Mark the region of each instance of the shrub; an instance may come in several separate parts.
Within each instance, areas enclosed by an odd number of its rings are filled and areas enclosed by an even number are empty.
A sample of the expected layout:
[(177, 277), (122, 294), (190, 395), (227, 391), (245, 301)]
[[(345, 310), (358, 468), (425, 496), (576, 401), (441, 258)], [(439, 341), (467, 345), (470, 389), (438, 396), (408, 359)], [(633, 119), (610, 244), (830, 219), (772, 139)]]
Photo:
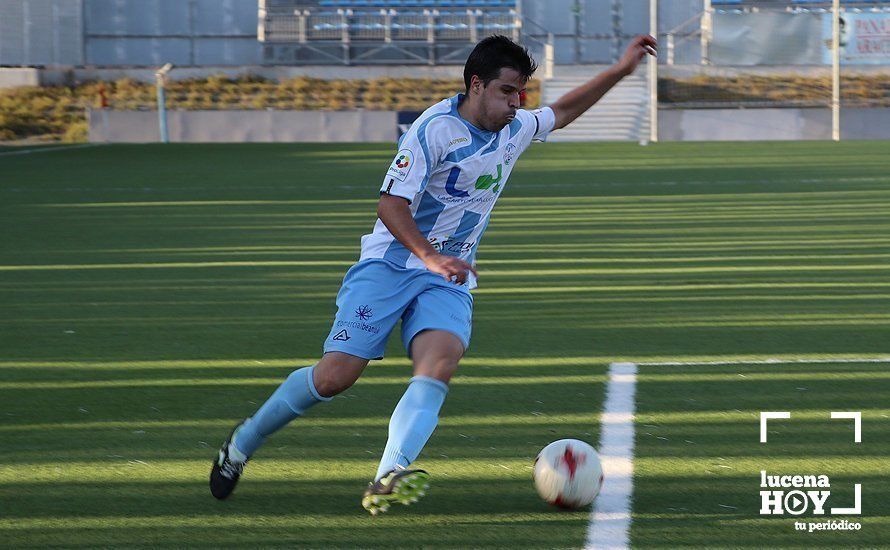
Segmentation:
[[(423, 110), (433, 103), (464, 90), (462, 79), (390, 78), (355, 80), (323, 80), (303, 76), (275, 82), (251, 74), (232, 78), (223, 75), (172, 82), (168, 83), (168, 107), (189, 110), (218, 109), (255, 109), (310, 110), (314, 109)], [(111, 82), (86, 82), (74, 87), (24, 87), (0, 91), (0, 141), (30, 138), (52, 140), (86, 140), (85, 106), (98, 108), (100, 104), (100, 86), (104, 86), (111, 109), (156, 110), (156, 94), (154, 84), (127, 78)], [(826, 105), (830, 95), (830, 78), (787, 75), (745, 75), (726, 77), (699, 75), (683, 79), (665, 78), (659, 80), (660, 100), (665, 105), (680, 105), (691, 102), (740, 104), (762, 102), (778, 105)], [(843, 78), (841, 89), (843, 105), (890, 106), (890, 75), (856, 75)], [(526, 107), (534, 108), (540, 105), (540, 81), (532, 80), (528, 87)]]

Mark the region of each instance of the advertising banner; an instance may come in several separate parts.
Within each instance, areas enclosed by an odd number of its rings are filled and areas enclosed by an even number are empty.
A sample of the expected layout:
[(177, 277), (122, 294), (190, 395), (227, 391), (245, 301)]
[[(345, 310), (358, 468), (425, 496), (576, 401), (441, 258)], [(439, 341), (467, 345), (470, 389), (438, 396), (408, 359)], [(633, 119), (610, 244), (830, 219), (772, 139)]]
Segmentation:
[[(876, 13), (851, 13), (843, 12), (840, 17), (840, 63), (845, 64), (890, 64), (890, 12)], [(830, 14), (823, 14), (823, 41), (825, 45), (823, 57), (823, 63), (831, 64), (832, 26), (832, 19)]]

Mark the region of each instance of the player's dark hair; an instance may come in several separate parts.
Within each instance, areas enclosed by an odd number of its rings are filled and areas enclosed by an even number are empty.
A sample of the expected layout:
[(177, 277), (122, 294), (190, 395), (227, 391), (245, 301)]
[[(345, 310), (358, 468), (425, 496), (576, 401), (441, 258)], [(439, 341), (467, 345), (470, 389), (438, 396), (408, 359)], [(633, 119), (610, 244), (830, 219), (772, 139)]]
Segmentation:
[(503, 35), (492, 35), (479, 42), (470, 54), (464, 68), (464, 78), (466, 91), (469, 92), (472, 75), (478, 76), (485, 86), (498, 77), (502, 68), (512, 68), (529, 79), (538, 67), (525, 47), (519, 45)]

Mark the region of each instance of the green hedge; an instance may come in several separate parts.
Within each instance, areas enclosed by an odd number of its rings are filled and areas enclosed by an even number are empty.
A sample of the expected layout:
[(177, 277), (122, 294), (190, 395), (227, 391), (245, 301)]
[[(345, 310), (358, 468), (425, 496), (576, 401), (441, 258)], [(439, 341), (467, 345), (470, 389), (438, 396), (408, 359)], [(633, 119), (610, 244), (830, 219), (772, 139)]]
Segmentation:
[[(169, 82), (166, 89), (168, 109), (177, 110), (271, 109), (278, 110), (424, 110), (432, 104), (463, 89), (463, 81), (459, 79), (403, 79), (385, 78), (366, 80), (329, 80), (301, 77), (277, 82), (253, 76), (232, 79), (223, 76)], [(86, 136), (85, 108), (100, 108), (100, 88), (104, 87), (109, 107), (116, 110), (149, 110), (157, 108), (155, 85), (130, 79), (123, 79), (112, 82), (92, 82), (73, 87), (24, 87), (0, 92), (0, 140), (85, 141)], [(528, 105), (539, 105), (540, 87), (536, 80), (529, 84)]]
[[(413, 79), (327, 80), (303, 77), (274, 82), (254, 75), (236, 78), (213, 76), (208, 78), (192, 79), (170, 82), (167, 87), (168, 108), (176, 110), (263, 109), (288, 110), (423, 110), (431, 104), (462, 89), (461, 79)], [(39, 141), (85, 141), (87, 137), (86, 109), (100, 107), (100, 88), (104, 87), (110, 108), (118, 110), (156, 109), (155, 85), (130, 79), (109, 82), (89, 82), (73, 87), (23, 87), (0, 91), (0, 141), (28, 140)], [(763, 76), (741, 75), (733, 77), (698, 76), (684, 79), (666, 78), (659, 79), (659, 100), (665, 106), (767, 104), (779, 106), (804, 105), (827, 105), (830, 99), (831, 79), (788, 75)], [(841, 91), (843, 105), (890, 106), (890, 75), (844, 76)], [(540, 82), (535, 80), (529, 84), (528, 106), (534, 107), (540, 104)]]
[[(672, 78), (659, 78), (659, 103), (680, 106), (684, 104), (724, 104), (737, 105), (766, 103), (781, 106), (806, 105), (813, 106), (830, 104), (832, 89), (831, 76), (813, 77), (789, 74), (785, 75), (743, 75), (724, 77), (702, 75), (684, 79)], [(842, 75), (840, 88), (842, 104), (847, 107), (862, 106), (890, 107), (890, 75)]]

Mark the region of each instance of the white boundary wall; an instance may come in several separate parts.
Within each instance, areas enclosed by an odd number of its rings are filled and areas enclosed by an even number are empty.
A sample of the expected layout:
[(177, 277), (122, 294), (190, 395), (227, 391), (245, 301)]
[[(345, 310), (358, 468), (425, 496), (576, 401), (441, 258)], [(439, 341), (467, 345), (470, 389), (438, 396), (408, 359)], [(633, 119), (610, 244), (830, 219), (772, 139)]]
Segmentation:
[[(170, 142), (394, 142), (398, 139), (396, 112), (380, 111), (228, 111), (168, 111), (168, 129)], [(91, 111), (89, 118), (89, 142), (138, 143), (161, 141), (157, 111)]]
[[(771, 140), (832, 140), (831, 110), (823, 108), (750, 108), (741, 109), (660, 109), (659, 116), (659, 141), (748, 141)], [(840, 130), (841, 140), (890, 139), (890, 108), (847, 108), (841, 111)]]
[[(255, 111), (168, 111), (169, 134), (171, 142), (395, 142), (397, 138), (397, 113), (389, 111)], [(770, 140), (831, 140), (831, 111), (827, 109), (784, 108), (779, 109), (663, 109), (659, 111), (659, 141), (747, 141)], [(157, 112), (153, 111), (91, 111), (89, 127), (89, 141), (94, 142), (160, 142)], [(841, 135), (843, 140), (890, 139), (890, 109), (872, 108), (844, 109), (841, 118)]]

